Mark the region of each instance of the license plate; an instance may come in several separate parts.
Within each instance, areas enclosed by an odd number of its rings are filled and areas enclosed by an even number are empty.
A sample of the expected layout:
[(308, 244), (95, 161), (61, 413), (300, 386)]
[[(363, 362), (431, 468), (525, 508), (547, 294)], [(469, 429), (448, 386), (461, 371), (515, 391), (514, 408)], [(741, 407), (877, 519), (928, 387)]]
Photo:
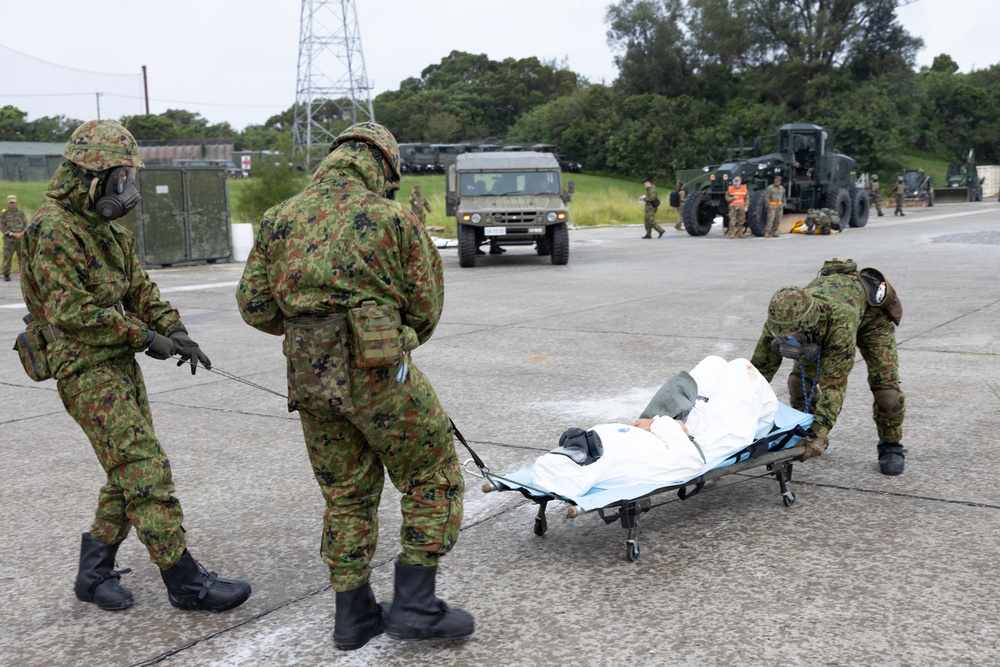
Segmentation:
[(484, 230), (484, 234), (487, 236), (500, 236), (506, 234), (506, 227), (486, 227)]
[(529, 234), (543, 234), (544, 232), (544, 228), (540, 227), (536, 227), (538, 228), (529, 228), (528, 231)]

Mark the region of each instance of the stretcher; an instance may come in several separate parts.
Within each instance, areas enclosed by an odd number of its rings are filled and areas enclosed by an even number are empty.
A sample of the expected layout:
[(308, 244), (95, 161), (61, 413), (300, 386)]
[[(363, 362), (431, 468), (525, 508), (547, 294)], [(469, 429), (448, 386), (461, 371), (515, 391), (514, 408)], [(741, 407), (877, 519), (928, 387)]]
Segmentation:
[(752, 442), (728, 454), (721, 460), (711, 461), (693, 477), (670, 484), (639, 484), (609, 489), (594, 487), (581, 496), (565, 496), (545, 490), (534, 482), (531, 467), (509, 474), (497, 474), (480, 464), (480, 473), (486, 480), (481, 487), (484, 493), (496, 491), (517, 491), (539, 506), (534, 525), (534, 533), (541, 537), (547, 532), (546, 508), (549, 501), (558, 500), (568, 504), (568, 515), (571, 519), (594, 510), (608, 525), (618, 520), (628, 532), (626, 543), (626, 558), (633, 562), (639, 559), (638, 518), (651, 508), (651, 498), (666, 492), (675, 492), (682, 501), (700, 492), (708, 482), (728, 475), (766, 466), (767, 474), (777, 479), (784, 506), (791, 507), (795, 502), (795, 493), (787, 486), (791, 479), (792, 464), (806, 449), (797, 443), (806, 435), (814, 416), (780, 403), (772, 424)]

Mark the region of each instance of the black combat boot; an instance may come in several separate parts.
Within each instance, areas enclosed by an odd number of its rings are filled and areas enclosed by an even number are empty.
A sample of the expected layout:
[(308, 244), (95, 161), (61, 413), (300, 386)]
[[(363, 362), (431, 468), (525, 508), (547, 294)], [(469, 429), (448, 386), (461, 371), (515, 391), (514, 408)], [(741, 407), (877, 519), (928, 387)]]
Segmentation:
[(877, 447), (880, 472), (885, 475), (895, 476), (903, 473), (906, 449), (899, 443), (888, 443), (880, 440)]
[(388, 605), (377, 603), (376, 599), (369, 583), (367, 582), (362, 586), (347, 592), (336, 592), (336, 602), (335, 621), (333, 637), (336, 648), (343, 650), (353, 650), (363, 647), (370, 639), (383, 633), (384, 629), (383, 622), (384, 616), (388, 611)]
[(393, 602), (385, 621), (385, 630), (393, 639), (408, 640), (439, 639), (458, 639), (470, 636), (474, 631), (474, 620), (471, 614), (459, 609), (452, 609), (443, 601), (435, 597), (435, 582), (437, 567), (407, 566), (397, 562), (395, 566), (395, 589)]
[(78, 574), (74, 588), (75, 596), (82, 601), (95, 603), (101, 610), (114, 611), (127, 609), (134, 603), (131, 591), (120, 586), (120, 576), (131, 571), (131, 569), (115, 570), (115, 559), (119, 546), (103, 543), (93, 539), (90, 533), (83, 533), (82, 538)]
[(167, 588), (169, 601), (174, 607), (191, 610), (225, 611), (235, 608), (247, 600), (251, 594), (251, 586), (247, 581), (220, 577), (214, 572), (207, 572), (190, 554), (186, 548), (179, 561), (168, 570), (161, 570), (161, 577)]

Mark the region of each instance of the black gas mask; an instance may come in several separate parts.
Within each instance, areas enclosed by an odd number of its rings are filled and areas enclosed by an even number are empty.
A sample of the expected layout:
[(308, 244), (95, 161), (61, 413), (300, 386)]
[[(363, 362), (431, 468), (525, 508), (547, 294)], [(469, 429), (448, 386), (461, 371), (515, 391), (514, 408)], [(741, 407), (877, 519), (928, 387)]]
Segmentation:
[(107, 171), (98, 183), (94, 196), (95, 210), (105, 220), (111, 221), (123, 217), (138, 205), (142, 198), (135, 184), (136, 167), (114, 167)]
[(783, 336), (776, 336), (772, 339), (770, 347), (772, 352), (779, 355), (784, 358), (795, 360), (817, 361), (820, 351), (820, 347), (818, 344), (809, 342), (807, 337), (802, 334), (791, 334)]

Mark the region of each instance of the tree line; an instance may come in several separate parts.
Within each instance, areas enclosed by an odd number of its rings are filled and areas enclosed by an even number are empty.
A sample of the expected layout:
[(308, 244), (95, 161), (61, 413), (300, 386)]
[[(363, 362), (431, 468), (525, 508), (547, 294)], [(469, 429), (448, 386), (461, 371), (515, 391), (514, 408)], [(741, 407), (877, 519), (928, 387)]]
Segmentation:
[[(671, 178), (676, 170), (721, 161), (731, 149), (792, 121), (831, 127), (838, 150), (857, 159), (864, 170), (897, 171), (912, 149), (946, 160), (964, 157), (972, 148), (979, 164), (1000, 162), (1000, 63), (964, 74), (948, 54), (937, 55), (931, 67), (915, 68), (915, 57), (924, 42), (907, 32), (897, 21), (898, 0), (623, 0), (609, 5), (605, 19), (619, 77), (610, 85), (589, 82), (562, 64), (533, 58), (492, 60), (485, 56), (455, 51), (372, 101), (377, 120), (391, 129), (400, 142), (454, 143), (492, 139), (520, 143), (552, 143), (592, 172)], [(238, 150), (291, 150), (294, 105), (264, 122), (236, 132), (228, 123), (211, 124), (196, 113), (180, 110), (121, 119), (138, 139), (233, 137)], [(79, 121), (48, 117), (27, 123), (24, 113), (10, 106), (0, 109), (0, 140), (64, 141)], [(343, 100), (325, 105), (321, 123), (335, 134), (351, 123), (341, 110), (351, 106)]]

